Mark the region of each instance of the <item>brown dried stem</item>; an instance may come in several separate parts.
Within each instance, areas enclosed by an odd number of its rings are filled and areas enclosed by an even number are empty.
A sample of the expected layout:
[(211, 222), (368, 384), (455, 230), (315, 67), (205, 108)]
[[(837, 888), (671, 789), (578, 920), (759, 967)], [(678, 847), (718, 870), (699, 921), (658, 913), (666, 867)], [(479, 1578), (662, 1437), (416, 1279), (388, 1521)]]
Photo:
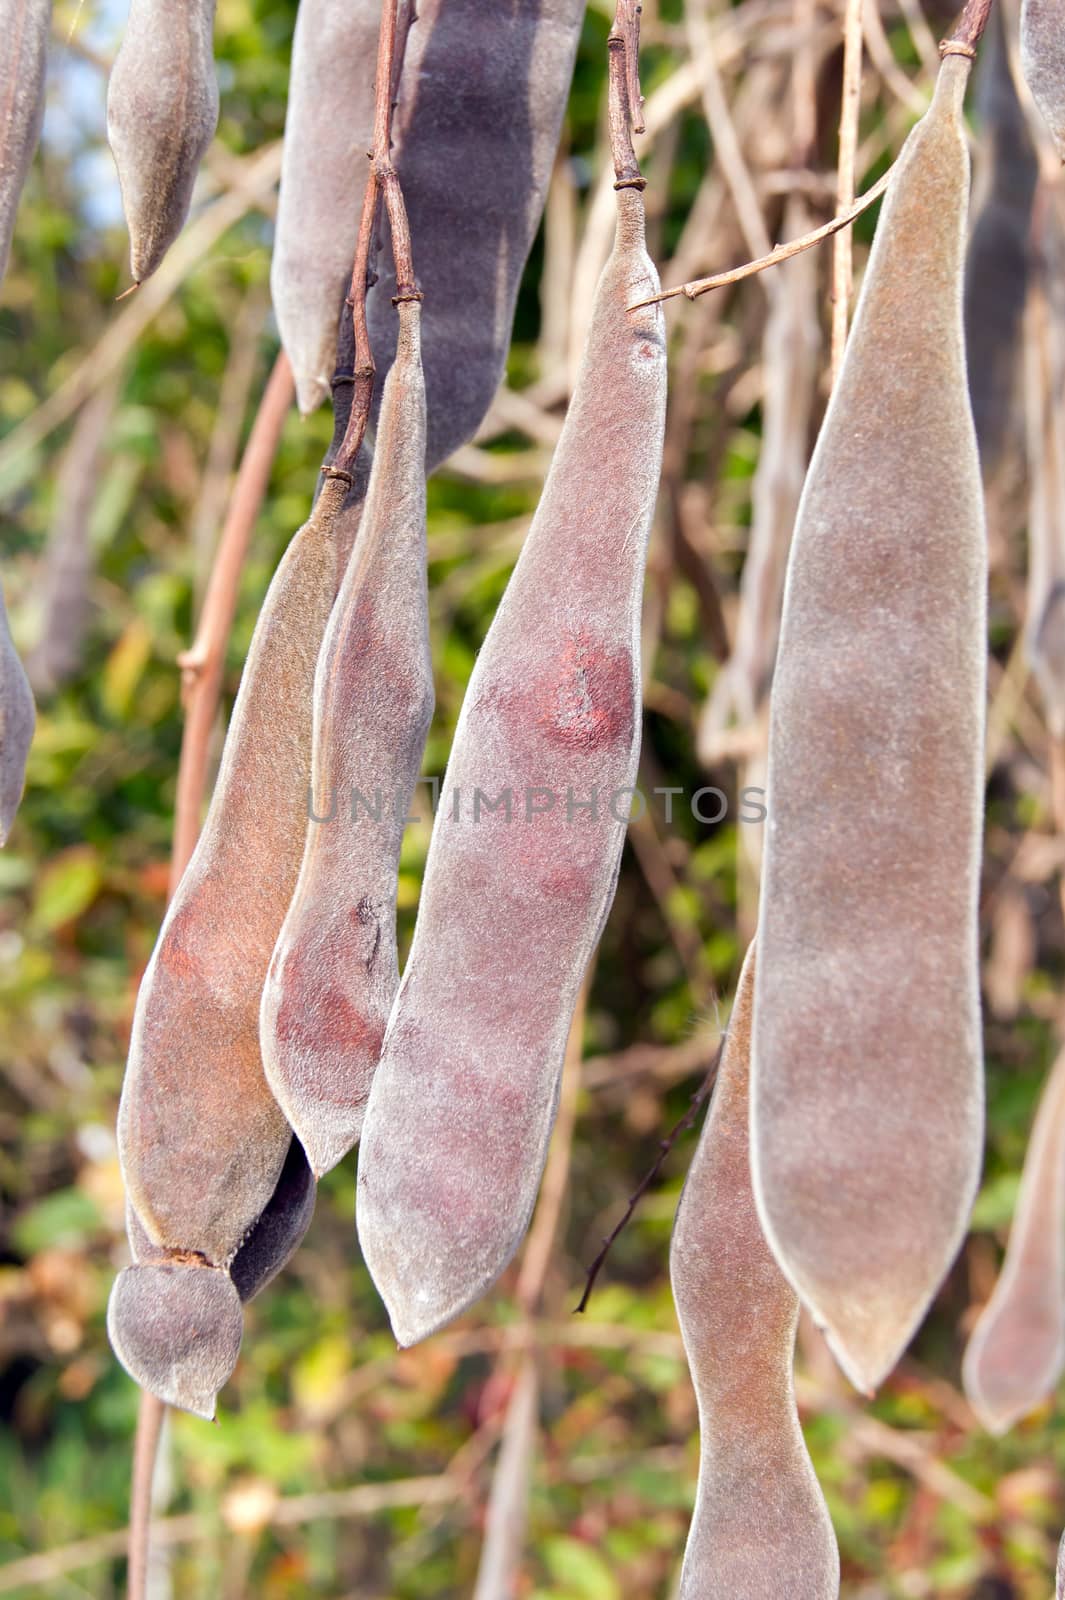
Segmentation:
[(633, 0), (619, 0), (608, 40), (608, 111), (610, 146), (615, 175), (614, 188), (633, 187), (642, 190), (645, 186), (632, 144), (632, 133), (645, 131), (638, 72), (640, 6)]
[(374, 147), (369, 154), (370, 173), (364, 197), (349, 295), (346, 304), (350, 311), (354, 335), (351, 408), (344, 436), (329, 470), (335, 474), (351, 475), (364, 438), (372, 401), (375, 373), (366, 314), (366, 294), (374, 279), (372, 267), (378, 211), (383, 196), (387, 207), (392, 231), (399, 300), (417, 296), (410, 261), (410, 238), (397, 176), (390, 160), (393, 105), (412, 12), (407, 0), (387, 0), (382, 11), (375, 85)]
[[(844, 0), (844, 54), (838, 153), (836, 210), (839, 215), (853, 205), (855, 194), (855, 159), (857, 146), (861, 91), (862, 49), (862, 0)], [(849, 309), (853, 283), (852, 235), (846, 230), (837, 230), (833, 247), (831, 363), (832, 382), (834, 387), (841, 366), (847, 333)]]
[(966, 0), (966, 4), (953, 30), (939, 45), (940, 55), (957, 54), (973, 56), (987, 23), (993, 0)]
[(681, 296), (693, 300), (712, 290), (733, 284), (782, 262), (818, 244), (849, 225), (883, 195), (894, 172), (894, 163), (849, 209), (816, 229), (789, 242), (778, 244), (770, 254), (727, 271), (668, 289), (630, 306), (629, 310)]

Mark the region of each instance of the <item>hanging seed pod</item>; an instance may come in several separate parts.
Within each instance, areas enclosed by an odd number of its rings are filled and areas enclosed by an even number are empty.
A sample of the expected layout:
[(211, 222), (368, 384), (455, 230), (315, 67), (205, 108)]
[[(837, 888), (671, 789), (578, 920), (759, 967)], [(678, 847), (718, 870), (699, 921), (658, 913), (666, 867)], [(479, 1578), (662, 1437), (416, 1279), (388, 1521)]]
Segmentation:
[(1034, 100), (1050, 132), (1060, 158), (1065, 162), (1065, 7), (1060, 0), (1023, 0), (1020, 21), (1020, 58), (1023, 75)]
[(51, 17), (51, 0), (0, 0), (0, 36), (4, 40), (0, 59), (0, 235), (0, 279), (6, 274), (19, 199), (39, 140), (44, 112), (46, 49)]
[[(423, 352), (428, 412), (427, 471), (431, 471), (478, 430), (503, 375), (519, 283), (546, 201), (586, 0), (513, 0), (503, 7), (494, 0), (420, 0), (407, 44), (394, 129), (394, 155), (418, 252), (420, 283), (425, 292)], [(380, 376), (388, 369), (393, 341), (389, 298), (396, 292), (394, 271), (382, 271), (382, 288), (369, 299), (367, 320)], [(461, 174), (465, 204), (454, 205), (454, 183)]]
[(977, 1322), (965, 1353), (963, 1372), (964, 1389), (980, 1421), (992, 1433), (1001, 1434), (1049, 1397), (1065, 1365), (1065, 1054), (1060, 1053), (1045, 1087), (1032, 1131), (1004, 1264), (993, 1294)]
[(839, 1590), (839, 1557), (831, 1522), (803, 1438), (794, 1398), (792, 1371), (799, 1303), (764, 1240), (756, 1210), (749, 1167), (748, 1096), (754, 945), (744, 961), (707, 1119), (686, 1180), (673, 1229), (670, 1266), (674, 1298), (699, 1406), (701, 1445), (699, 1488), (682, 1571), (679, 1600), (756, 1600), (785, 1591), (791, 1600), (834, 1600)]
[(843, 366), (811, 463), (792, 545), (771, 710), (767, 832), (755, 997), (752, 1107), (753, 1173), (761, 1220), (774, 1254), (854, 1383), (868, 1392), (889, 1372), (924, 1313), (962, 1241), (978, 1180), (982, 1150), (983, 1096), (978, 978), (977, 901), (982, 822), (986, 548), (981, 482), (965, 379), (961, 289), (969, 166), (961, 109), (970, 62), (948, 54), (929, 111), (908, 137), (884, 204)]
[(357, 1141), (398, 979), (395, 918), (399, 853), (433, 710), (433, 682), (428, 630), (425, 518), (425, 402), (420, 339), (421, 305), (407, 300), (400, 304), (398, 355), (388, 377), (360, 537), (330, 620), (317, 667), (312, 775), (313, 808), (299, 879), (275, 949), (262, 998), (261, 1040), (267, 1079), (318, 1175), (334, 1166)]
[(968, 381), (980, 458), (985, 479), (994, 473), (1014, 432), (1023, 320), (1028, 278), (1028, 237), (1039, 164), (1009, 66), (1002, 11), (993, 7), (982, 45), (975, 106), (980, 132), (974, 193), (982, 196), (967, 251), (964, 290), (964, 318)]
[(5, 844), (19, 806), (24, 788), (26, 761), (36, 722), (36, 712), (33, 697), (27, 677), (11, 638), (3, 595), (0, 589), (0, 846)]
[(300, 0), (294, 37), (271, 279), (272, 298), (282, 342), (293, 368), (300, 412), (308, 414), (326, 398), (333, 373), (338, 321), (350, 282), (373, 131), (374, 83), (381, 0)]
[(554, 1118), (567, 1036), (579, 988), (613, 897), (639, 747), (639, 621), (644, 562), (660, 471), (666, 388), (663, 318), (657, 306), (628, 312), (627, 305), (657, 291), (657, 276), (645, 250), (642, 197), (630, 187), (620, 189), (616, 246), (601, 279), (580, 377), (531, 530), (474, 669), (461, 712), (433, 834), (413, 944), (371, 1091), (360, 1148), (357, 1217), (361, 1246), (401, 1344), (409, 1345), (447, 1322), (486, 1290), (510, 1260), (527, 1227)]
[(1065, 738), (1065, 415), (1065, 233), (1057, 188), (1042, 186), (1039, 193), (1031, 285), (1025, 323), (1025, 391), (1030, 496), (1028, 526), (1028, 578), (1026, 636), (1027, 655), (1040, 690), (1048, 727), (1055, 740)]
[(1063, 1534), (1059, 1547), (1056, 1566), (1056, 1600), (1065, 1600), (1065, 1534)]
[(234, 710), (212, 803), (196, 850), (171, 903), (138, 997), (119, 1119), (120, 1151), (130, 1199), (154, 1242), (176, 1251), (200, 1253), (211, 1265), (227, 1266), (274, 1191), (289, 1146), (290, 1132), (263, 1076), (258, 1037), (259, 1000), (269, 961), (297, 876), (305, 832), (313, 678), (316, 659), (347, 551), (339, 547), (344, 480), (328, 480), (310, 520), (291, 543), (264, 601)]
[(131, 0), (127, 27), (110, 75), (107, 100), (108, 138), (118, 173), (131, 245), (131, 271), (138, 285), (154, 272), (185, 224), (199, 167), (212, 139), (218, 122), (219, 99), (213, 59), (214, 0)]

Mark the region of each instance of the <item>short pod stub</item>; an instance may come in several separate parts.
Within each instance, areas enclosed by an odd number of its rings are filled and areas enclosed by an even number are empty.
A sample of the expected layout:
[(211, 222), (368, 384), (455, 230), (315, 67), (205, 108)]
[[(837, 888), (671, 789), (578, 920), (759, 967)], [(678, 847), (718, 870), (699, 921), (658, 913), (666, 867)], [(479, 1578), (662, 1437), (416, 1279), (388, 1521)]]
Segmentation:
[(986, 541), (980, 472), (966, 382), (961, 293), (970, 172), (961, 105), (970, 63), (953, 54), (942, 65), (933, 104), (907, 139), (885, 201), (845, 357), (804, 487), (789, 564), (769, 739), (766, 854), (760, 909), (752, 1059), (752, 1169), (761, 1222), (775, 1256), (857, 1388), (871, 1392), (892, 1368), (920, 1322), (963, 1240), (979, 1177), (984, 1135), (977, 909), (983, 812), (986, 619)]
[(779, 1596), (792, 1600), (836, 1600), (839, 1590), (839, 1556), (830, 1517), (805, 1446), (795, 1402), (792, 1373), (799, 1302), (767, 1246), (757, 1217), (749, 1168), (748, 1097), (754, 945), (743, 965), (709, 1112), (685, 1184), (674, 1227), (670, 1259), (673, 1294), (699, 1406), (701, 1450), (698, 1492), (685, 1555), (678, 1600), (759, 1600)]
[(976, 1324), (965, 1353), (962, 1371), (965, 1392), (982, 1424), (998, 1436), (1051, 1395), (1065, 1365), (1065, 1052), (1061, 1052), (1046, 1083), (1031, 1134), (1004, 1264), (992, 1295)]
[(110, 1344), (121, 1363), (137, 1383), (166, 1403), (210, 1420), (214, 1417), (216, 1396), (234, 1370), (241, 1345), (243, 1318), (240, 1297), (227, 1272), (208, 1266), (174, 1262), (154, 1262), (125, 1268), (115, 1281), (108, 1306), (107, 1323)]

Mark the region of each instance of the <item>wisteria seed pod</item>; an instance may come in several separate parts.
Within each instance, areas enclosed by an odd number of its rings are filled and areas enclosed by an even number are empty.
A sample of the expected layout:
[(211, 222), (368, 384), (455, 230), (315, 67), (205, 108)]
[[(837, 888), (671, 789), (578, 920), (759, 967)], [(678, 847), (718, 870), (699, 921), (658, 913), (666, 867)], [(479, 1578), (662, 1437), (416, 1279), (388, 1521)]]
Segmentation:
[(1060, 1053), (1045, 1086), (1031, 1134), (1005, 1260), (993, 1294), (978, 1319), (964, 1356), (963, 1379), (966, 1393), (980, 1421), (993, 1434), (1003, 1434), (1013, 1423), (1043, 1402), (1053, 1390), (1065, 1364), (1065, 1054)]
[(952, 54), (942, 64), (932, 105), (907, 139), (881, 214), (841, 373), (812, 459), (792, 545), (771, 710), (766, 853), (760, 910), (752, 1066), (752, 1165), (761, 1221), (775, 1256), (857, 1388), (870, 1392), (894, 1365), (950, 1266), (964, 1235), (982, 1164), (983, 1097), (977, 923), (983, 794), (986, 542), (981, 480), (965, 377), (961, 292), (969, 166), (961, 106), (970, 62)]
[(748, 1098), (754, 945), (745, 959), (724, 1044), (710, 1109), (687, 1176), (674, 1224), (670, 1260), (673, 1294), (699, 1407), (701, 1443), (699, 1485), (681, 1579), (679, 1600), (756, 1600), (785, 1591), (791, 1600), (834, 1600), (839, 1590), (839, 1557), (831, 1521), (802, 1437), (793, 1388), (793, 1355), (800, 1304), (766, 1244), (757, 1215), (750, 1175)]
[(154, 1262), (125, 1268), (117, 1277), (110, 1296), (107, 1317), (108, 1334), (114, 1352), (128, 1373), (142, 1386), (164, 1402), (211, 1420), (215, 1413), (215, 1397), (236, 1367), (243, 1330), (243, 1315), (237, 1291), (226, 1272), (202, 1262)]
[(0, 0), (0, 36), (4, 41), (0, 59), (0, 245), (0, 280), (6, 272), (20, 196), (39, 141), (44, 111), (46, 51), (52, 9), (51, 0)]
[(640, 723), (639, 622), (645, 556), (660, 472), (666, 390), (664, 327), (660, 307), (626, 310), (659, 286), (644, 244), (643, 201), (634, 188), (620, 190), (616, 246), (600, 281), (581, 373), (531, 530), (475, 666), (460, 714), (428, 858), (413, 943), (371, 1090), (360, 1148), (356, 1214), (363, 1254), (403, 1346), (438, 1329), (483, 1293), (507, 1265), (527, 1228), (556, 1110), (564, 1052), (577, 995), (613, 897), (638, 759)]
[(6, 842), (22, 797), (27, 757), (36, 724), (36, 712), (32, 692), (24, 669), (11, 638), (3, 595), (0, 589), (0, 846)]
[[(426, 470), (431, 471), (478, 430), (503, 375), (519, 283), (544, 209), (585, 8), (583, 0), (421, 0), (406, 46), (394, 131), (394, 158), (402, 184), (424, 292), (423, 356), (428, 410)], [(397, 290), (391, 265), (368, 303), (369, 328), (379, 375), (387, 370), (393, 350), (390, 298)], [(454, 205), (454, 184), (461, 174), (464, 203)]]
[(968, 382), (980, 458), (985, 478), (994, 472), (1016, 427), (1016, 406), (1022, 326), (1028, 279), (1028, 237), (1039, 164), (1009, 66), (1002, 12), (994, 6), (981, 49), (976, 98), (980, 135), (974, 196), (981, 196), (967, 251), (964, 288), (964, 317)]
[(425, 393), (421, 367), (420, 304), (401, 303), (397, 358), (389, 373), (359, 538), (325, 636), (316, 674), (311, 789), (313, 806), (299, 879), (273, 955), (262, 998), (261, 1041), (267, 1080), (319, 1176), (335, 1165), (357, 1141), (397, 982), (396, 903), (399, 855), (433, 710), (433, 680), (428, 628), (425, 515)]
[(1050, 132), (1059, 157), (1065, 162), (1065, 3), (1061, 0), (1022, 0), (1020, 23), (1020, 61), (1024, 78), (1035, 102)]
[(219, 98), (213, 58), (214, 0), (131, 0), (127, 27), (109, 78), (107, 101), (107, 135), (117, 168), (130, 240), (131, 272), (137, 284), (154, 272), (185, 224), (199, 167), (213, 137), (218, 122)]
[(300, 0), (294, 35), (271, 277), (272, 300), (282, 342), (293, 368), (300, 412), (308, 414), (326, 398), (333, 373), (338, 321), (351, 276), (373, 132), (374, 85), (381, 0)]
[(290, 544), (264, 600), (235, 704), (212, 802), (195, 852), (174, 895), (139, 992), (119, 1116), (119, 1146), (129, 1197), (152, 1240), (172, 1250), (201, 1254), (210, 1265), (227, 1266), (274, 1192), (289, 1147), (290, 1130), (264, 1078), (258, 1038), (259, 1001), (269, 962), (298, 874), (306, 828), (314, 669), (347, 551), (342, 546), (344, 482), (329, 479), (309, 520)]
[(1055, 1592), (1056, 1600), (1065, 1600), (1065, 1534), (1063, 1534), (1059, 1546), (1056, 1567), (1056, 1588)]

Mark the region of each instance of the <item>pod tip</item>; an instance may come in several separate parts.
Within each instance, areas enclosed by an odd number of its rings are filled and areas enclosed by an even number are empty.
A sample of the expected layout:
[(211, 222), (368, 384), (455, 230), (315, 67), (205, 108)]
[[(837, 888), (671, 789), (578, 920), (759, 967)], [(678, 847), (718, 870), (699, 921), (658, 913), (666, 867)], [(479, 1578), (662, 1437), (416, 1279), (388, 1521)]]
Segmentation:
[(297, 377), (296, 384), (297, 405), (301, 416), (307, 417), (317, 410), (329, 394), (329, 380), (319, 375), (304, 374)]
[(167, 1404), (213, 1421), (217, 1394), (235, 1368), (242, 1336), (243, 1316), (239, 1296), (227, 1273), (218, 1268), (169, 1262), (137, 1265), (122, 1270), (113, 1286), (107, 1314), (108, 1336), (118, 1359), (137, 1383)]

